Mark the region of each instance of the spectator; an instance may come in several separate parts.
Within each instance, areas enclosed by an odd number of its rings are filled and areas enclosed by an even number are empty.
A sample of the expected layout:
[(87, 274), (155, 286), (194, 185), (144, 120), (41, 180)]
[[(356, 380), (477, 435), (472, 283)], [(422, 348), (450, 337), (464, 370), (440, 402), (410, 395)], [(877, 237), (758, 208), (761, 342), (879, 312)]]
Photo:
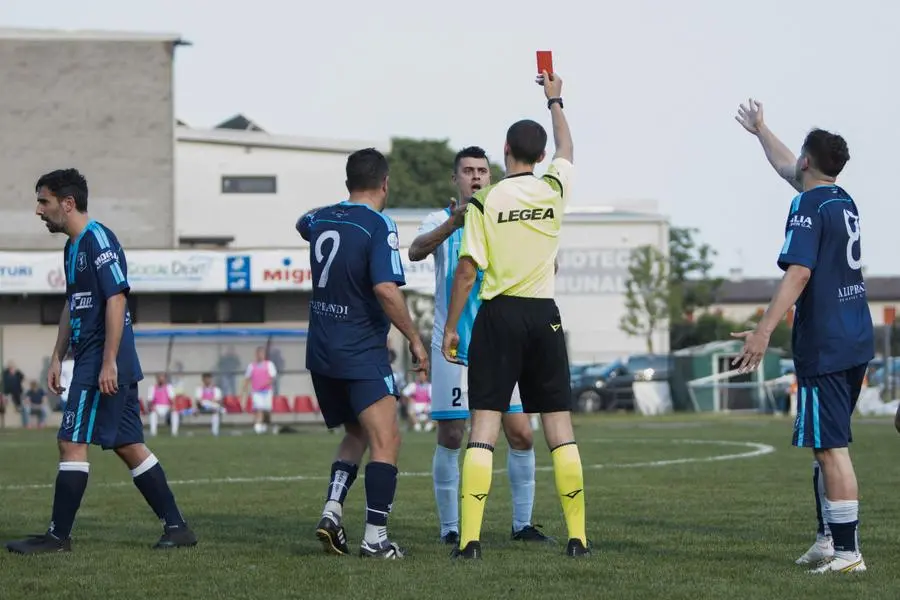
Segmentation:
[(22, 414), (23, 427), (29, 427), (29, 417), (33, 415), (38, 416), (38, 428), (42, 428), (46, 425), (47, 411), (46, 392), (41, 388), (36, 380), (31, 380), (29, 389), (25, 395), (25, 406), (23, 407)]
[(4, 371), (2, 380), (4, 393), (7, 397), (15, 406), (17, 410), (21, 410), (22, 402), (23, 387), (24, 375), (11, 360)]

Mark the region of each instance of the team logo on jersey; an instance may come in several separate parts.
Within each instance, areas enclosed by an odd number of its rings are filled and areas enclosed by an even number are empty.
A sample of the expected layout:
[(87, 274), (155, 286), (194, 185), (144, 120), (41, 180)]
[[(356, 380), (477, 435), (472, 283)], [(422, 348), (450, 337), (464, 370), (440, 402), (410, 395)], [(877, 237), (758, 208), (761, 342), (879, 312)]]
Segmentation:
[(788, 226), (794, 228), (801, 228), (812, 229), (812, 222), (810, 217), (802, 216), (804, 215), (795, 214), (791, 216)]
[(555, 215), (553, 208), (542, 209), (540, 208), (532, 209), (517, 209), (499, 213), (497, 223), (504, 223), (520, 221), (532, 221), (553, 219)]
[(81, 252), (77, 255), (76, 263), (76, 267), (79, 272), (83, 272), (87, 267), (87, 257), (85, 253)]
[(99, 268), (108, 263), (114, 260), (117, 260), (117, 253), (112, 250), (106, 250), (98, 256), (95, 260), (95, 267), (99, 269)]
[(399, 250), (400, 245), (399, 244), (399, 238), (397, 233), (392, 231), (388, 234), (387, 238), (387, 242), (389, 246), (392, 250)]
[(79, 292), (71, 295), (70, 306), (70, 312), (74, 313), (80, 310), (85, 310), (93, 308), (93, 300), (91, 292)]
[(71, 411), (66, 411), (63, 417), (63, 428), (68, 430), (74, 428), (75, 417), (75, 413)]

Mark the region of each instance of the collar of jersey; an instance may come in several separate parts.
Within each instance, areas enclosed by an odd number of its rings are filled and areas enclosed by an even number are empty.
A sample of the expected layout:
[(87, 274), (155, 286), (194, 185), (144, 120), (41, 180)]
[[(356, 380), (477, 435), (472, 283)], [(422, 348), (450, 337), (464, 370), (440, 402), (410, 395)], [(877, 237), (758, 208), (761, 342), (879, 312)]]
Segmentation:
[(95, 222), (93, 219), (90, 219), (73, 243), (70, 244), (69, 253), (69, 280), (74, 284), (75, 276), (76, 261), (79, 245), (81, 240), (88, 231), (88, 230), (92, 228)]
[(504, 178), (508, 179), (517, 177), (530, 176), (534, 176), (534, 172), (523, 172), (514, 174), (510, 175), (508, 175)]

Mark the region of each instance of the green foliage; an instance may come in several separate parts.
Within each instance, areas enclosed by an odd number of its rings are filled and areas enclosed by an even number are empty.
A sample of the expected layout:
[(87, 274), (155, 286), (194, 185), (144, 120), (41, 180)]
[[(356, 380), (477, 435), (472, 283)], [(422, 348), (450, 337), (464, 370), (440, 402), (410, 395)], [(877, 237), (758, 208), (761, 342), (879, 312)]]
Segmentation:
[(626, 313), (620, 321), (620, 328), (630, 336), (645, 338), (648, 353), (654, 353), (653, 336), (668, 319), (671, 293), (670, 288), (670, 265), (665, 255), (652, 245), (636, 247), (631, 254), (631, 263), (629, 267), (629, 277), (626, 284), (625, 303)]
[(716, 294), (723, 281), (721, 278), (709, 277), (713, 266), (713, 259), (718, 253), (707, 244), (698, 243), (694, 237), (700, 232), (695, 228), (680, 228), (672, 227), (670, 231), (669, 246), (672, 300), (670, 304), (670, 319), (673, 324), (685, 321), (686, 316), (711, 305), (715, 300)]
[[(456, 197), (456, 190), (451, 181), (454, 160), (457, 150), (450, 147), (448, 139), (433, 140), (402, 138), (393, 138), (392, 143), (392, 150), (388, 157), (391, 168), (389, 206), (400, 208), (438, 208), (448, 205), (450, 198)], [(503, 168), (491, 163), (492, 181), (499, 181), (503, 176)]]

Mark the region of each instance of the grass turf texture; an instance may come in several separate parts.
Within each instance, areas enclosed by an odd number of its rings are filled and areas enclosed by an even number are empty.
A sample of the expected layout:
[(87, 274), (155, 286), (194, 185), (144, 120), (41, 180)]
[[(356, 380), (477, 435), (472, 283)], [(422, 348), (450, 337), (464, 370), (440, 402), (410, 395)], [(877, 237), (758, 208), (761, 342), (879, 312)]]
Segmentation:
[[(430, 474), (434, 433), (406, 433), (401, 454), (401, 476), (389, 526), (392, 537), (409, 551), (404, 562), (368, 561), (355, 556), (364, 526), (364, 480), (355, 482), (344, 511), (353, 557), (326, 557), (313, 534), (324, 499), (329, 468), (339, 437), (312, 427), (296, 435), (210, 437), (205, 429), (175, 439), (164, 433), (149, 443), (165, 467), (184, 514), (201, 539), (197, 548), (158, 553), (149, 549), (162, 530), (115, 455), (92, 450), (90, 483), (74, 528), (73, 553), (25, 557), (0, 552), (0, 596), (5, 600), (40, 597), (91, 598), (393, 598), (533, 598), (559, 596), (589, 598), (792, 598), (897, 598), (896, 565), (900, 556), (900, 466), (895, 458), (900, 441), (889, 420), (856, 423), (852, 452), (861, 486), (861, 542), (869, 573), (851, 576), (814, 576), (792, 563), (813, 540), (815, 526), (810, 452), (789, 447), (791, 421), (769, 417), (679, 416), (666, 418), (590, 417), (578, 419), (576, 432), (585, 470), (588, 530), (595, 543), (594, 557), (577, 562), (563, 556), (565, 528), (550, 469), (550, 458), (542, 439), (537, 445), (538, 472), (534, 520), (561, 543), (551, 547), (510, 541), (511, 504), (506, 473), (496, 473), (485, 513), (483, 562), (451, 563), (448, 548), (437, 543), (438, 530)], [(2, 431), (0, 439), (0, 540), (43, 531), (48, 523), (57, 458), (52, 431)], [(506, 469), (506, 446), (502, 442), (495, 453), (494, 469)], [(716, 456), (767, 451), (772, 452), (730, 460), (707, 460)]]

